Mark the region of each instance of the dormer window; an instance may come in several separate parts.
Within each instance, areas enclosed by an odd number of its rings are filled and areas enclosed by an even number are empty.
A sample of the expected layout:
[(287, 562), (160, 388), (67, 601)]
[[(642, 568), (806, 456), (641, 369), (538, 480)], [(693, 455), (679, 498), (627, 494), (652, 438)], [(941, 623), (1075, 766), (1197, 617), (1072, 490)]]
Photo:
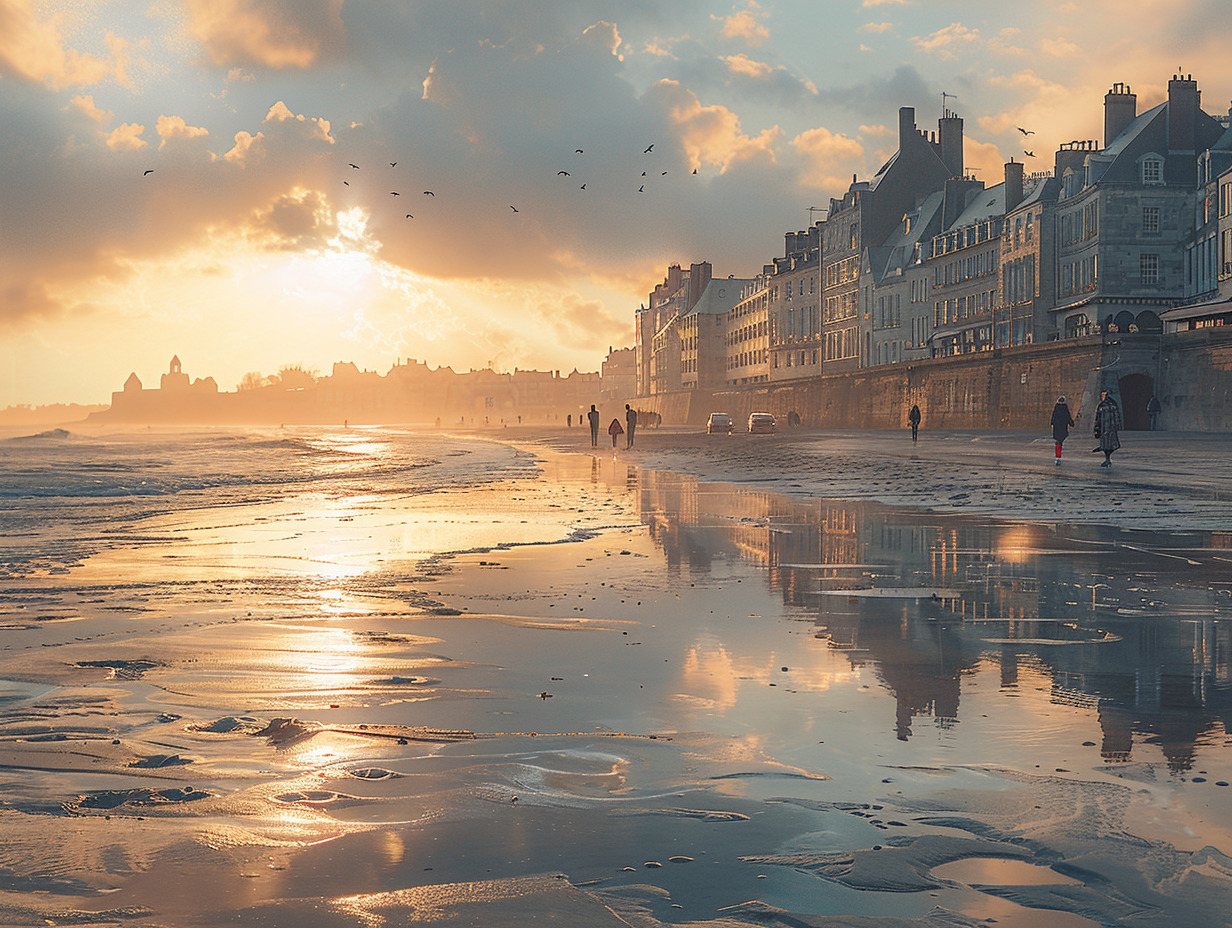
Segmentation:
[(1162, 174), (1162, 161), (1155, 157), (1147, 157), (1141, 163), (1141, 169), (1142, 183), (1145, 185), (1158, 185), (1163, 183)]

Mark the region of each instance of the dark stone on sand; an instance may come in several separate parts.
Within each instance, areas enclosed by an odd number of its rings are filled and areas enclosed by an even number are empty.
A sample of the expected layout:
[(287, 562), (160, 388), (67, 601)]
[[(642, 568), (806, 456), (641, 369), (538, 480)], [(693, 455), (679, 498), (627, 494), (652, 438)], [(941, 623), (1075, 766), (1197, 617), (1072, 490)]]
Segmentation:
[(127, 766), (135, 768), (159, 768), (189, 764), (192, 761), (177, 754), (168, 755), (164, 754), (157, 754), (138, 759), (132, 762)]

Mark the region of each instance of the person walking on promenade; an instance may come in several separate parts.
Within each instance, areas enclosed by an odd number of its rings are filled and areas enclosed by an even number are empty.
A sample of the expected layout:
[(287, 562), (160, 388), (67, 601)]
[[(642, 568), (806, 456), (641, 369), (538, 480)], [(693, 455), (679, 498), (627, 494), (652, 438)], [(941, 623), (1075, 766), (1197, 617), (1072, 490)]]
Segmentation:
[(918, 439), (918, 431), (922, 418), (918, 404), (913, 404), (908, 415), (908, 420), (910, 424), (912, 435), (912, 440), (915, 444)]
[(597, 447), (600, 419), (600, 415), (593, 403), (587, 415), (589, 423), (591, 435), (592, 447)]
[(1105, 460), (1101, 463), (1100, 467), (1111, 467), (1111, 454), (1120, 447), (1119, 430), (1124, 426), (1118, 403), (1105, 391), (1101, 391), (1101, 398), (1094, 415), (1094, 435), (1099, 441), (1099, 447), (1093, 450), (1104, 452)]
[(1075, 423), (1064, 396), (1060, 396), (1057, 401), (1052, 412), (1051, 419), (1052, 432), (1055, 445), (1055, 463), (1059, 468), (1062, 457), (1062, 445)]
[(1161, 404), (1156, 396), (1152, 395), (1147, 404), (1146, 409), (1149, 419), (1149, 427), (1152, 432), (1157, 429), (1158, 417), (1161, 411)]
[(618, 418), (614, 418), (608, 428), (608, 432), (611, 437), (613, 450), (616, 450), (618, 437), (624, 432), (624, 428), (622, 427)]
[(626, 404), (626, 437), (627, 441), (626, 448), (632, 448), (634, 443), (634, 435), (637, 423), (638, 416), (637, 411), (631, 408), (630, 404)]

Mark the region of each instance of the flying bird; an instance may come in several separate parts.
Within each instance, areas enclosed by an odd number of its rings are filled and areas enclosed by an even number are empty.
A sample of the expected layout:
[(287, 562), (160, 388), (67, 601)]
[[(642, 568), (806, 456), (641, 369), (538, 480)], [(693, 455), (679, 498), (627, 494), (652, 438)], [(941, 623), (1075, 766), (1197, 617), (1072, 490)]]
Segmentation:
[(432, 191), (426, 190), (423, 193), (428, 196), (433, 196), (434, 198), (435, 194)]
[(582, 184), (580, 188), (581, 190), (585, 190), (586, 188), (586, 183)]
[(650, 153), (654, 147), (654, 143), (651, 143), (644, 151), (644, 153)]
[(349, 182), (344, 180), (343, 184), (349, 186)]
[(390, 166), (393, 167), (395, 167), (397, 163), (398, 162), (390, 162)]
[(510, 205), (510, 209), (515, 213), (519, 212), (515, 206)]
[(642, 177), (644, 177), (646, 176), (646, 172), (644, 170), (641, 174)]
[(661, 176), (666, 176), (668, 172), (667, 171), (663, 171), (665, 172), (662, 172)]
[(698, 174), (698, 169), (694, 168), (692, 172), (694, 175)]
[(644, 192), (644, 184), (643, 186), (639, 186), (638, 192), (640, 193)]
[(410, 219), (412, 219), (414, 215), (410, 214), (406, 214), (405, 218)]
[(154, 173), (154, 169), (148, 169), (144, 171), (143, 176), (146, 176), (152, 173)]
[(558, 172), (558, 176), (571, 176), (568, 171), (561, 170), (559, 171)]
[(349, 163), (349, 166), (354, 169), (359, 169), (359, 166), (353, 163)]
[(577, 149), (576, 148), (575, 153), (583, 153), (583, 150), (581, 149)]
[(400, 193), (391, 190), (390, 195), (396, 196), (400, 196)]
[(1025, 136), (1029, 136), (1035, 134), (1033, 130), (1028, 130), (1021, 127), (1016, 127), (1020, 133), (1021, 133)]
[(1028, 157), (1035, 157), (1033, 151), (1030, 151), (1024, 150), (1024, 154)]

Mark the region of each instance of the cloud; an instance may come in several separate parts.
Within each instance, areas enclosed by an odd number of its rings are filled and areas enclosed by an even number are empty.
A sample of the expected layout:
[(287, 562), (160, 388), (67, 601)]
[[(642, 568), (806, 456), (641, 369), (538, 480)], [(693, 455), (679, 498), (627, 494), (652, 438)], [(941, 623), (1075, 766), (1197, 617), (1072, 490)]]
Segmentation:
[(712, 16), (712, 19), (722, 22), (721, 36), (728, 39), (742, 39), (754, 45), (759, 45), (765, 42), (771, 34), (762, 21), (768, 16), (756, 2), (749, 2), (746, 8), (726, 17)]
[(78, 95), (70, 98), (70, 105), (92, 120), (101, 124), (109, 121), (115, 114), (111, 111), (102, 109), (96, 106), (92, 95)]
[(255, 210), (247, 227), (248, 238), (257, 246), (269, 251), (299, 251), (324, 248), (339, 233), (338, 224), (325, 196), (319, 191), (298, 187), (277, 196), (266, 206)]
[(720, 172), (726, 171), (733, 162), (749, 159), (775, 159), (775, 145), (783, 138), (782, 130), (777, 126), (764, 130), (755, 137), (743, 133), (739, 117), (733, 111), (722, 105), (703, 106), (696, 94), (674, 81), (662, 80), (647, 95), (656, 105), (663, 108), (669, 122), (675, 129), (685, 153), (688, 166), (692, 168), (707, 165), (718, 166)]
[(862, 7), (866, 8), (893, 5), (905, 6), (909, 4), (908, 0), (863, 0)]
[(111, 132), (106, 138), (106, 144), (111, 150), (119, 152), (141, 150), (149, 145), (141, 136), (145, 129), (144, 125), (133, 123), (124, 123)]
[(790, 143), (804, 161), (804, 169), (801, 175), (801, 183), (809, 187), (833, 191), (840, 190), (844, 185), (844, 180), (863, 166), (865, 152), (861, 143), (840, 133), (834, 133), (824, 127), (817, 127), (797, 135)]
[(0, 73), (26, 80), (41, 82), (52, 88), (86, 86), (100, 82), (116, 70), (114, 64), (65, 46), (60, 34), (60, 17), (38, 20), (33, 3), (27, 0), (0, 0)]
[(979, 30), (969, 28), (959, 23), (955, 22), (924, 37), (916, 37), (912, 40), (916, 46), (930, 52), (934, 52), (942, 57), (951, 59), (956, 57), (954, 50), (961, 46), (969, 46), (979, 42)]
[(861, 27), (862, 31), (877, 33), (879, 34), (891, 31), (896, 24), (889, 22), (884, 22), (876, 23), (870, 22)]
[(304, 138), (320, 140), (333, 144), (335, 140), (331, 134), (331, 125), (329, 121), (323, 118), (306, 116), (292, 113), (281, 99), (270, 108), (264, 120), (266, 126), (287, 123), (299, 129)]
[(264, 133), (258, 132), (254, 135), (244, 129), (234, 135), (234, 146), (224, 154), (224, 158), (227, 162), (241, 166), (245, 165), (250, 159), (259, 157), (264, 154)]
[(186, 0), (191, 31), (203, 44), (211, 60), (217, 65), (227, 67), (239, 66), (275, 69), (293, 68), (304, 69), (342, 55), (346, 42), (346, 30), (341, 17), (343, 0), (298, 0), (294, 4), (273, 0)]
[(1041, 52), (1046, 55), (1059, 58), (1073, 57), (1079, 55), (1082, 51), (1081, 47), (1063, 38), (1046, 38), (1041, 40), (1040, 45)]
[(582, 41), (594, 43), (599, 48), (618, 58), (622, 57), (619, 52), (622, 41), (615, 24), (607, 21), (600, 21), (586, 28), (582, 34)]
[(723, 59), (732, 73), (756, 79), (768, 77), (774, 69), (769, 64), (753, 60), (744, 54), (740, 53)]
[(175, 116), (159, 115), (156, 124), (156, 131), (162, 140), (159, 146), (160, 150), (165, 147), (168, 141), (180, 139), (187, 140), (209, 136), (208, 128), (189, 126), (181, 116)]

